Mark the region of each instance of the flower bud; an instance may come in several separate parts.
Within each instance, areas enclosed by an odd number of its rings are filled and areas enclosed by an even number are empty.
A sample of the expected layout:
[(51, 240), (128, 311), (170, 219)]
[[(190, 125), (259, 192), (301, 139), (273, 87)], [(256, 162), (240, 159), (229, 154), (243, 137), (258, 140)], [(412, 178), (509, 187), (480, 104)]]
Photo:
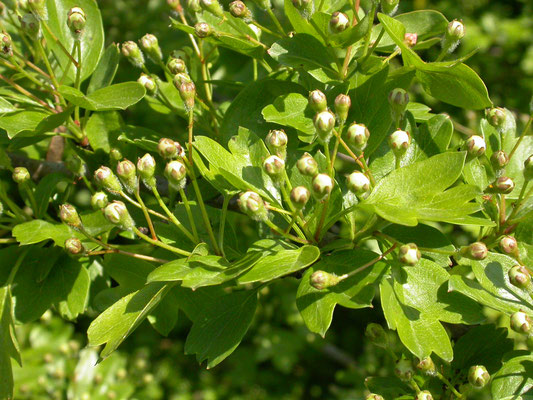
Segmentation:
[(365, 398), (365, 400), (384, 400), (384, 397), (378, 394), (373, 393), (369, 393)]
[(145, 34), (139, 41), (141, 49), (154, 61), (157, 62), (163, 59), (162, 51), (158, 43), (157, 37), (152, 34)]
[(314, 158), (308, 153), (304, 153), (301, 158), (297, 162), (297, 167), (300, 173), (305, 176), (309, 176), (313, 177), (317, 175), (318, 171), (318, 164)]
[(526, 182), (532, 179), (533, 179), (533, 155), (532, 153), (524, 162), (524, 172), (523, 170), (525, 180)]
[(246, 7), (245, 3), (239, 0), (235, 0), (229, 4), (229, 10), (232, 16), (239, 18), (247, 19), (251, 18), (251, 13), (247, 6)]
[(126, 230), (132, 229), (135, 224), (128, 211), (124, 203), (120, 201), (114, 201), (106, 206), (104, 210), (104, 215), (109, 222), (113, 224), (118, 225), (121, 229)]
[(92, 195), (91, 200), (91, 205), (95, 210), (102, 209), (108, 204), (108, 198), (106, 193), (100, 191)]
[(139, 175), (145, 184), (147, 186), (151, 188), (155, 186), (156, 182), (154, 177), (156, 165), (156, 163), (154, 158), (151, 154), (147, 153), (142, 157), (137, 160), (137, 170)]
[(116, 194), (122, 191), (122, 187), (120, 182), (116, 175), (111, 171), (112, 170), (104, 165), (95, 171), (94, 178), (98, 186), (114, 194)]
[(82, 228), (82, 222), (80, 217), (75, 207), (70, 204), (66, 203), (61, 205), (59, 209), (59, 217), (63, 223), (73, 228), (78, 229)]
[(363, 151), (366, 147), (370, 134), (368, 128), (363, 124), (358, 124), (354, 122), (350, 126), (347, 131), (347, 139), (348, 143), (352, 145), (355, 149), (359, 151)]
[(324, 93), (321, 91), (317, 89), (318, 90), (314, 90), (309, 93), (308, 102), (311, 109), (317, 113), (327, 110), (327, 99)]
[(347, 15), (341, 12), (337, 11), (332, 14), (329, 24), (330, 30), (334, 33), (339, 33), (345, 30), (349, 27), (350, 23), (350, 21)]
[(12, 40), (11, 39), (10, 35), (5, 31), (4, 31), (0, 33), (0, 37), (1, 51), (4, 56), (9, 58), (13, 56)]
[(393, 113), (393, 118), (403, 115), (410, 100), (409, 95), (404, 89), (400, 88), (396, 88), (391, 91), (388, 96), (388, 100), (391, 107), (392, 115)]
[(185, 154), (183, 147), (179, 143), (172, 140), (168, 138), (160, 138), (158, 145), (158, 150), (160, 155), (165, 159), (183, 158)]
[(187, 171), (185, 166), (182, 162), (175, 160), (168, 162), (165, 169), (165, 174), (171, 186), (179, 190), (184, 188), (186, 183), (186, 175)]
[(47, 17), (46, 8), (46, 0), (28, 0), (27, 2), (30, 9), (35, 13), (41, 18), (45, 18)]
[(486, 258), (488, 254), (488, 250), (486, 245), (482, 242), (474, 242), (468, 246), (464, 246), (460, 251), (460, 254), (465, 257), (475, 260), (482, 260)]
[(369, 191), (370, 187), (370, 181), (367, 176), (363, 172), (355, 171), (347, 177), (347, 186), (350, 191), (357, 195), (361, 195)]
[(402, 264), (410, 266), (414, 266), (419, 262), (421, 257), (421, 253), (415, 243), (408, 243), (400, 246), (399, 251), (399, 260)]
[(400, 129), (399, 129), (392, 133), (389, 137), (389, 145), (393, 151), (397, 155), (403, 155), (410, 145), (411, 141), (411, 137), (409, 133)]
[(186, 71), (186, 65), (184, 61), (180, 58), (170, 58), (168, 61), (167, 66), (170, 72), (174, 75), (178, 74), (179, 73), (185, 73)]
[(403, 381), (409, 381), (414, 376), (414, 372), (415, 372), (412, 366), (412, 364), (410, 360), (405, 359), (401, 358), (396, 364), (395, 369), (394, 367), (394, 372), (397, 377)]
[(79, 238), (74, 237), (72, 237), (65, 240), (64, 246), (67, 252), (73, 255), (83, 254), (85, 249), (84, 248), (82, 243)]
[(183, 83), (192, 81), (189, 75), (185, 73), (179, 73), (175, 75), (173, 79), (174, 86), (179, 90), (180, 85)]
[(190, 82), (184, 82), (180, 84), (178, 88), (181, 98), (185, 105), (187, 111), (190, 112), (194, 108), (196, 91), (195, 85), (192, 81)]
[(533, 351), (533, 330), (531, 333), (530, 331), (526, 338), (526, 344), (529, 350), (532, 351)]
[(67, 18), (67, 24), (69, 28), (74, 35), (80, 35), (85, 27), (86, 23), (86, 17), (85, 13), (83, 9), (79, 7), (74, 7), (69, 10)]
[(432, 359), (429, 356), (425, 358), (421, 360), (420, 360), (416, 366), (417, 369), (426, 375), (431, 376), (433, 376), (436, 372), (436, 368), (434, 363)]
[(347, 120), (349, 110), (351, 106), (351, 100), (349, 96), (343, 94), (339, 94), (336, 98), (334, 103), (335, 105), (335, 109), (338, 119), (343, 122)]
[(263, 167), (266, 173), (272, 178), (279, 180), (283, 175), (285, 168), (285, 162), (280, 158), (274, 155), (267, 157), (263, 163)]
[(381, 0), (381, 6), (383, 13), (390, 15), (391, 15), (395, 14), (398, 8), (399, 4), (399, 0)]
[(427, 390), (423, 390), (416, 394), (415, 399), (416, 400), (433, 400), (433, 397), (430, 391)]
[(517, 287), (524, 289), (530, 286), (531, 282), (531, 277), (529, 272), (526, 267), (520, 265), (516, 265), (511, 268), (508, 273), (510, 283)]
[(492, 165), (495, 170), (497, 171), (502, 169), (508, 164), (509, 160), (508, 156), (505, 152), (500, 150), (493, 153), (490, 159)]
[(310, 283), (312, 287), (318, 290), (323, 290), (323, 289), (337, 285), (343, 278), (342, 276), (337, 276), (337, 275), (320, 270), (313, 272), (310, 278)]
[(195, 30), (195, 34), (200, 38), (204, 38), (210, 36), (213, 32), (211, 27), (209, 24), (202, 22), (195, 24), (194, 28)]
[(256, 193), (252, 191), (246, 191), (248, 192), (241, 193), (238, 200), (238, 203), (240, 210), (254, 220), (259, 221), (265, 221), (268, 217), (268, 212), (265, 204), (262, 198)]
[(504, 194), (508, 194), (512, 192), (514, 189), (515, 185), (514, 181), (510, 178), (506, 176), (502, 176), (496, 179), (496, 180), (491, 186), (496, 192)]
[(13, 169), (12, 177), (13, 181), (19, 184), (25, 183), (31, 179), (29, 172), (25, 167), (17, 167)]
[(314, 119), (314, 123), (315, 129), (319, 137), (323, 142), (327, 142), (330, 140), (335, 124), (335, 116), (329, 111), (324, 111), (317, 114)]
[(176, 11), (180, 8), (180, 0), (167, 0), (167, 3), (170, 8)]
[(28, 13), (23, 15), (20, 19), (21, 28), (27, 35), (33, 39), (38, 39), (40, 36), (40, 22), (38, 18), (32, 13)]
[(481, 155), (485, 153), (486, 148), (486, 144), (484, 139), (480, 136), (476, 135), (472, 135), (467, 139), (466, 143), (466, 147), (469, 154), (475, 157), (481, 156)]
[(188, 10), (192, 13), (197, 13), (201, 11), (202, 9), (200, 2), (200, 0), (186, 0), (186, 5)]
[(504, 236), (500, 239), (499, 246), (503, 253), (507, 254), (511, 254), (511, 255), (516, 253), (518, 247), (517, 240), (512, 236)]
[(134, 163), (128, 160), (125, 160), (118, 163), (116, 169), (117, 174), (119, 178), (128, 192), (132, 193), (136, 190), (138, 183), (136, 175), (136, 168)]
[(320, 201), (324, 200), (328, 198), (332, 190), (334, 185), (334, 181), (329, 175), (325, 174), (318, 174), (313, 178), (312, 185), (313, 191), (316, 198)]
[(454, 42), (459, 40), (464, 37), (465, 33), (465, 29), (464, 25), (461, 21), (457, 20), (452, 20), (448, 25), (445, 34), (447, 39)]
[(127, 41), (122, 44), (121, 49), (122, 54), (126, 57), (131, 64), (138, 68), (142, 68), (144, 64), (144, 57), (140, 49), (136, 43), (132, 41)]
[(286, 133), (282, 130), (271, 130), (267, 135), (265, 139), (266, 145), (270, 152), (282, 159), (285, 160), (286, 156), (286, 151), (288, 140)]
[(118, 148), (111, 148), (109, 155), (110, 155), (110, 159), (114, 161), (118, 161), (122, 159), (123, 157), (122, 153), (121, 152)]
[(302, 186), (297, 186), (292, 189), (290, 195), (291, 201), (296, 209), (303, 209), (308, 201), (310, 197), (310, 193), (308, 189), (306, 187)]
[(510, 325), (511, 329), (518, 333), (527, 333), (531, 331), (532, 325), (532, 321), (530, 317), (522, 311), (519, 311), (512, 314), (510, 320)]
[(365, 332), (365, 336), (375, 345), (384, 348), (388, 347), (388, 338), (387, 334), (384, 329), (380, 324), (375, 323), (371, 323), (366, 326)]
[(414, 47), (417, 43), (418, 37), (417, 33), (405, 33), (404, 38), (404, 43), (409, 47)]
[(314, 12), (314, 4), (313, 0), (292, 0), (292, 2), (295, 8), (299, 10), (302, 16), (306, 19), (310, 19), (310, 18)]
[(504, 109), (500, 107), (496, 107), (488, 109), (487, 109), (485, 114), (489, 124), (496, 128), (499, 132), (505, 126), (506, 118), (506, 114), (505, 109)]
[(223, 9), (218, 0), (200, 0), (201, 6), (207, 11), (214, 15), (219, 17), (223, 17), (224, 15)]
[(154, 94), (157, 88), (157, 87), (156, 83), (154, 79), (148, 75), (145, 74), (141, 74), (137, 81), (139, 83), (143, 86), (144, 86), (148, 94)]
[(490, 381), (490, 376), (488, 372), (485, 367), (480, 365), (470, 367), (468, 375), (468, 380), (471, 385), (476, 388), (482, 388)]

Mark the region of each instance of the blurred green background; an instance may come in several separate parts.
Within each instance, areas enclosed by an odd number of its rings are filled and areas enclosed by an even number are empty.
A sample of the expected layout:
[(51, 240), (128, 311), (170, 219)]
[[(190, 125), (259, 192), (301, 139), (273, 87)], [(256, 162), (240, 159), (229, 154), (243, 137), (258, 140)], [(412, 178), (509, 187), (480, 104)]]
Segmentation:
[[(47, 312), (40, 322), (27, 325), (17, 331), (21, 343), (24, 368), (15, 367), (16, 399), (164, 399), (179, 400), (250, 399), (363, 399), (365, 394), (364, 379), (369, 376), (392, 376), (392, 361), (385, 352), (364, 340), (364, 329), (369, 322), (384, 322), (379, 304), (375, 309), (353, 310), (337, 308), (332, 326), (325, 339), (310, 333), (304, 326), (295, 306), (297, 279), (287, 278), (261, 293), (260, 308), (253, 325), (242, 344), (228, 359), (211, 371), (199, 366), (194, 357), (183, 355), (184, 342), (190, 324), (183, 314), (168, 338), (161, 337), (145, 322), (119, 349), (115, 354), (94, 368), (98, 349), (84, 349), (89, 318), (81, 318), (75, 323), (65, 322), (51, 312)], [(533, 0), (509, 0), (497, 2), (485, 0), (454, 1), (401, 0), (399, 13), (424, 8), (439, 10), (449, 19), (462, 19), (466, 25), (467, 35), (454, 55), (461, 56), (478, 50), (467, 62), (484, 79), (495, 104), (509, 108), (521, 118), (529, 112), (533, 81)], [(153, 33), (158, 37), (165, 55), (188, 44), (183, 34), (168, 28), (170, 11), (165, 0), (100, 0), (108, 44), (138, 39), (146, 33)], [(185, 122), (173, 115), (162, 115), (154, 112), (143, 102), (124, 113), (125, 122), (147, 127), (167, 135), (180, 135)], [(242, 68), (249, 61), (238, 55), (222, 52), (212, 68), (213, 75), (242, 82), (250, 78), (251, 68)], [(474, 128), (480, 115), (435, 102), (432, 98), (416, 98), (429, 105), (437, 112), (447, 112), (464, 125)], [(139, 72), (123, 60), (116, 81), (137, 79)], [(230, 100), (235, 91), (225, 88), (216, 94), (219, 100)], [(431, 59), (437, 55), (437, 48), (424, 55)], [(274, 1), (274, 9), (281, 9), (280, 1)], [(414, 87), (413, 96), (422, 96)]]

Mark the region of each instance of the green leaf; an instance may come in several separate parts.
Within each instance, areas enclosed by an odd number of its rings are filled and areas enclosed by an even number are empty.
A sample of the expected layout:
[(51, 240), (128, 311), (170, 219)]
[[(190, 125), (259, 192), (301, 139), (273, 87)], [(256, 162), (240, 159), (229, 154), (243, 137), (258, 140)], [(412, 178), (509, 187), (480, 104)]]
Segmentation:
[(11, 399), (13, 395), (13, 375), (11, 357), (21, 365), (21, 360), (17, 340), (15, 334), (15, 328), (13, 318), (13, 310), (12, 299), (9, 286), (0, 287), (0, 398), (5, 399)]
[(295, 32), (298, 33), (307, 34), (312, 36), (323, 43), (323, 39), (317, 30), (310, 24), (308, 20), (303, 17), (293, 4), (291, 0), (284, 0), (284, 10), (285, 14), (293, 27)]
[(68, 294), (66, 295), (64, 299), (59, 302), (58, 307), (59, 311), (63, 318), (73, 320), (83, 313), (88, 303), (90, 284), (90, 278), (89, 273), (85, 267), (78, 263), (78, 270), (77, 268), (78, 273), (73, 282)]
[(120, 59), (119, 45), (113, 43), (105, 50), (92, 76), (87, 89), (87, 93), (89, 94), (97, 90), (111, 85), (117, 71)]
[(475, 186), (461, 185), (445, 190), (453, 184), (459, 177), (463, 168), (465, 157), (465, 152), (455, 152), (436, 155), (428, 159), (397, 169), (378, 182), (369, 197), (359, 204), (374, 211), (383, 218), (391, 222), (403, 225), (414, 226), (421, 220), (432, 221), (442, 221), (452, 223), (464, 223), (464, 217), (479, 210), (480, 206), (469, 201), (479, 195), (479, 191)]
[(2, 97), (0, 97), (0, 114), (6, 114), (14, 112), (18, 111), (16, 110), (18, 109), (9, 102)]
[[(67, 24), (67, 16), (70, 9), (74, 7), (81, 7), (84, 11), (87, 17), (87, 21), (83, 33), (80, 38), (81, 48), (81, 77), (82, 81), (89, 77), (93, 72), (97, 66), (103, 50), (104, 40), (104, 35), (101, 15), (95, 0), (47, 0), (46, 3), (48, 14), (48, 26), (60, 43), (71, 53), (74, 47), (74, 38)], [(70, 81), (74, 82), (76, 74), (76, 68), (68, 57), (63, 51), (46, 29), (42, 30), (47, 43), (50, 47), (59, 63), (56, 73), (61, 77), (68, 65), (67, 75)]]
[(97, 113), (94, 113), (89, 119), (85, 128), (85, 132), (91, 146), (95, 151), (100, 150), (109, 153), (112, 146), (116, 141), (119, 133), (122, 127), (122, 121), (120, 115), (116, 112), (101, 112)]
[(350, 272), (377, 258), (378, 254), (364, 250), (357, 249), (337, 252), (329, 256), (324, 256), (319, 262), (308, 269), (302, 278), (297, 293), (296, 304), (305, 323), (309, 330), (324, 336), (331, 324), (335, 307), (338, 304), (344, 307), (355, 309), (369, 307), (374, 296), (374, 283), (382, 277), (387, 268), (385, 263), (379, 262), (364, 270), (342, 281), (337, 285), (320, 291), (311, 286), (310, 277), (314, 271), (322, 270), (339, 276)]
[(424, 124), (420, 125), (418, 134), (415, 138), (421, 152), (422, 151), (425, 157), (430, 157), (437, 154), (445, 152), (448, 148), (454, 131), (452, 122), (449, 116), (440, 114), (432, 117)]
[(9, 137), (12, 138), (21, 132), (26, 131), (34, 131), (41, 122), (51, 114), (39, 111), (19, 111), (11, 114), (5, 115), (0, 118), (0, 128), (6, 130)]
[(49, 206), (50, 201), (57, 189), (57, 185), (61, 182), (69, 182), (70, 180), (64, 175), (60, 173), (52, 173), (43, 177), (39, 182), (35, 190), (34, 195), (36, 202), (37, 206), (37, 210), (34, 210), (35, 214), (37, 218), (42, 218), (46, 212)]
[(163, 299), (172, 286), (171, 284), (155, 282), (148, 284), (141, 289), (131, 293), (122, 298), (97, 317), (91, 324), (88, 329), (89, 346), (97, 346), (105, 343), (105, 347), (100, 354), (100, 358), (105, 358), (111, 354), (135, 329), (147, 316), (150, 311)]
[(492, 377), (491, 390), (492, 398), (497, 399), (519, 399), (520, 395), (528, 393), (533, 386), (533, 353), (525, 351), (515, 351), (507, 355), (503, 360), (503, 367)]
[(180, 258), (182, 259), (177, 259), (164, 264), (158, 267), (154, 270), (148, 275), (148, 282), (156, 282), (160, 281), (164, 282), (179, 281), (183, 280), (187, 274), (191, 271), (191, 267), (189, 266), (186, 258)]
[(200, 363), (207, 359), (207, 368), (211, 368), (217, 365), (234, 351), (244, 336), (251, 323), (257, 307), (257, 292), (253, 290), (235, 292), (218, 297), (212, 298), (204, 303), (197, 314), (193, 316), (193, 325), (185, 343), (185, 354), (196, 354), (196, 358)]
[(145, 87), (136, 82), (125, 82), (105, 87), (97, 90), (86, 96), (80, 91), (74, 88), (67, 86), (60, 86), (59, 91), (68, 101), (82, 108), (92, 111), (102, 111), (123, 110), (140, 101), (144, 96), (146, 92)]
[(275, 123), (284, 126), (289, 126), (299, 131), (298, 140), (308, 143), (311, 143), (315, 136), (315, 130), (313, 122), (313, 113), (308, 107), (308, 99), (299, 93), (289, 93), (277, 97), (272, 104), (267, 105), (262, 111), (262, 115), (267, 122)]
[(455, 323), (477, 324), (484, 320), (481, 306), (464, 296), (457, 293), (447, 291), (448, 272), (431, 261), (422, 258), (416, 266), (397, 270), (394, 279), (390, 278), (382, 281), (380, 288), (382, 305), (389, 328), (397, 330), (402, 343), (415, 355), (421, 359), (429, 356), (433, 352), (446, 361), (450, 361), (454, 358), (449, 336), (439, 321)]
[(296, 250), (282, 250), (269, 255), (263, 256), (253, 267), (238, 278), (238, 283), (243, 284), (257, 282), (266, 282), (300, 270), (314, 263), (320, 257), (320, 251), (317, 247), (309, 245), (305, 245)]

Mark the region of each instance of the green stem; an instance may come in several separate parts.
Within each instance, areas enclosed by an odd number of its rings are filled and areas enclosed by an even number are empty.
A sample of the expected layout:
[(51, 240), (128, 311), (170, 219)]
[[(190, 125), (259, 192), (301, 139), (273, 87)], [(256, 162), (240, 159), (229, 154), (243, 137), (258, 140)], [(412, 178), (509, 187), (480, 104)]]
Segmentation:
[(362, 57), (364, 57), (367, 55), (370, 43), (371, 36), (373, 25), (373, 21), (374, 21), (377, 8), (377, 1), (372, 1), (372, 7), (370, 13), (372, 19), (369, 24), (369, 26), (365, 35), (365, 38), (363, 52)]
[(439, 62), (442, 61), (447, 54), (450, 48), (450, 43), (448, 43), (444, 45), (441, 51), (435, 61), (435, 62)]
[(326, 159), (327, 169), (328, 169), (327, 172), (330, 177), (332, 177), (332, 169), (331, 156), (329, 146), (329, 140), (324, 142), (324, 150)]
[(26, 192), (30, 201), (31, 207), (32, 207), (34, 216), (36, 215), (38, 207), (37, 206), (36, 200), (33, 192), (31, 188), (28, 184), (29, 183), (22, 183), (21, 185), (23, 190)]
[(402, 52), (400, 48), (398, 48), (392, 52), (389, 56), (382, 61), (382, 64), (384, 64), (388, 62)]
[(24, 259), (28, 253), (31, 247), (26, 247), (22, 252), (13, 266), (8, 277), (4, 286), (10, 286), (13, 282), (16, 275)]
[(267, 218), (267, 219), (263, 221), (266, 225), (274, 231), (290, 240), (303, 244), (307, 244), (310, 242), (306, 240), (295, 236), (288, 233), (286, 233)]
[(13, 238), (0, 238), (0, 244), (7, 244), (16, 243), (18, 242), (17, 239)]
[(182, 200), (184, 204), (193, 233), (196, 243), (200, 242), (199, 241), (199, 238), (194, 218), (191, 210), (190, 203), (186, 194), (184, 190), (180, 188), (179, 192)]
[(362, 60), (360, 63), (360, 66), (363, 67), (366, 63), (367, 61), (374, 52), (382, 38), (383, 38), (385, 31), (383, 28), (378, 35), (378, 36), (372, 45), (369, 49), (368, 53), (366, 55)]
[(225, 225), (229, 203), (231, 196), (227, 195), (224, 195), (223, 206), (222, 205), (221, 218), (219, 228), (219, 246), (221, 250), (223, 257), (224, 255), (224, 237)]
[(448, 379), (438, 371), (434, 371), (436, 372), (436, 376), (449, 388), (456, 397), (460, 399), (463, 398), (462, 394), (458, 392)]
[(135, 234), (136, 234), (142, 239), (155, 246), (165, 249), (174, 253), (188, 257), (192, 255), (192, 253), (166, 244), (160, 241), (157, 241), (152, 239), (148, 236), (139, 231), (139, 229), (137, 229), (134, 225), (133, 230)]
[(314, 238), (315, 242), (319, 242), (321, 235), (321, 231), (323, 227), (328, 208), (329, 202), (329, 197), (323, 202), (323, 206), (321, 212), (320, 219), (315, 232)]
[(512, 157), (518, 148), (521, 142), (526, 135), (530, 128), (533, 120), (533, 114), (531, 114), (528, 121), (521, 134), (518, 140), (515, 144), (512, 150), (509, 154), (509, 159), (510, 161)]
[(252, 19), (251, 23), (258, 28), (263, 31), (271, 35), (281, 39), (283, 36), (263, 26), (256, 21)]
[(143, 213), (146, 220), (153, 240), (158, 240), (157, 237), (152, 221), (149, 215), (148, 210), (142, 199), (140, 195), (140, 186), (138, 182), (137, 183), (137, 187), (135, 191), (134, 190), (134, 194), (141, 207)]
[(193, 243), (198, 244), (199, 240), (197, 236), (196, 237), (191, 234), (168, 208), (162, 199), (155, 185), (152, 187), (152, 191), (158, 202), (161, 207), (167, 215), (172, 223), (178, 227)]
[(55, 90), (58, 90), (59, 86), (59, 84), (53, 70), (51, 66), (44, 48), (41, 41), (37, 39), (37, 46), (42, 58), (51, 80), (53, 85), (54, 85)]
[(533, 189), (533, 187), (527, 195), (525, 195), (527, 186), (528, 186), (529, 182), (530, 181), (524, 181), (523, 185), (518, 198), (514, 204), (513, 206), (513, 210), (510, 215), (507, 221), (511, 221), (515, 217), (521, 206), (523, 201), (527, 200)]
[[(140, 204), (136, 201), (123, 192), (119, 192), (120, 197), (121, 196), (127, 201), (136, 207), (140, 209), (142, 208)], [(169, 218), (168, 218), (162, 214), (153, 210), (149, 208), (147, 208), (148, 213), (149, 213), (162, 219), (169, 222)]]
[(266, 12), (267, 10), (267, 13), (270, 17), (276, 27), (282, 36), (286, 36), (286, 34), (278, 19), (275, 15), (273, 11), (269, 8), (267, 6)]
[(53, 40), (60, 48), (76, 67), (78, 67), (78, 63), (77, 62), (71, 54), (64, 46), (61, 42), (54, 34), (50, 29), (44, 19), (41, 19), (41, 23), (42, 27), (44, 27), (47, 32), (52, 38)]
[[(75, 87), (78, 91), (80, 89), (81, 81), (81, 70), (82, 66), (81, 43), (78, 39), (75, 42), (75, 48), (77, 52), (78, 58), (78, 63), (76, 67)], [(79, 106), (76, 105), (75, 108), (74, 115), (75, 121), (81, 122), (80, 121)]]

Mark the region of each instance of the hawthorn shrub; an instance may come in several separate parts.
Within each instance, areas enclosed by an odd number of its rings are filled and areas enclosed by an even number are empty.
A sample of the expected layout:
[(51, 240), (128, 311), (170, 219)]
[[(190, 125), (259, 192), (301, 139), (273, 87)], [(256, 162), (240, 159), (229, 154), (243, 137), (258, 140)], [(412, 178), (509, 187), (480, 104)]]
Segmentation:
[[(19, 351), (17, 336), (34, 348), (58, 349), (64, 358), (43, 355), (50, 378), (31, 378), (17, 390), (20, 398), (33, 398), (48, 379), (63, 380), (47, 395), (62, 398), (161, 398), (161, 392), (151, 387), (155, 379), (139, 356), (129, 377), (126, 356), (113, 353), (145, 320), (164, 337), (175, 328), (181, 311), (191, 323), (183, 350), (211, 369), (235, 351), (252, 325), (260, 319), (256, 310), (276, 303), (279, 286), (308, 331), (324, 337), (332, 323), (335, 307), (382, 309), (387, 326), (370, 322), (365, 329), (366, 342), (385, 351), (388, 369), (364, 380), (365, 390), (349, 395), (370, 399), (528, 398), (533, 384), (533, 286), (531, 279), (533, 244), (533, 140), (529, 133), (533, 116), (517, 126), (514, 113), (494, 105), (480, 76), (452, 53), (467, 32), (461, 20), (448, 21), (439, 11), (421, 10), (396, 15), (398, 0), (368, 1), (295, 0), (273, 5), (267, 0), (246, 4), (238, 0), (222, 5), (216, 0), (169, 1), (171, 34), (188, 43), (165, 55), (153, 33), (104, 48), (104, 31), (99, 9), (94, 0), (31, 0), (7, 2), (2, 12), (0, 108), (2, 185), (0, 293), (0, 396), (13, 399), (12, 363), (22, 364), (31, 354)], [(478, 111), (475, 129), (465, 127), (413, 98), (420, 93), (463, 110)], [(123, 111), (142, 101), (149, 105), (152, 121), (174, 119), (173, 134), (162, 136), (156, 126), (129, 125)], [(262, 354), (282, 367), (312, 344), (288, 339), (289, 345)], [(86, 350), (81, 348), (58, 316), (66, 320), (89, 319)], [(127, 59), (139, 80), (113, 83), (121, 57)]]

